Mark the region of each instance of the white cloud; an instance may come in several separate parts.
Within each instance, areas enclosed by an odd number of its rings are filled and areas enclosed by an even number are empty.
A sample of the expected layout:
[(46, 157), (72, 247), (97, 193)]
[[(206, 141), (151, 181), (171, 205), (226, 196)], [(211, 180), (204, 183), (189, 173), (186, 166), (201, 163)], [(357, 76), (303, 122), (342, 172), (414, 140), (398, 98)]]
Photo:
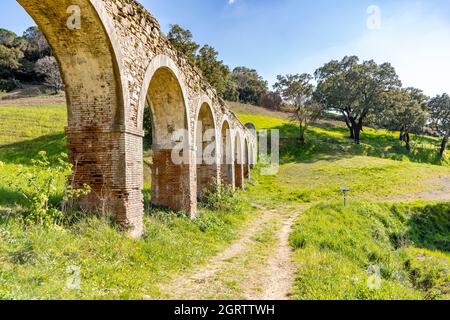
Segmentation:
[(232, 5), (237, 1), (235, 0), (228, 0), (228, 4), (231, 5)]

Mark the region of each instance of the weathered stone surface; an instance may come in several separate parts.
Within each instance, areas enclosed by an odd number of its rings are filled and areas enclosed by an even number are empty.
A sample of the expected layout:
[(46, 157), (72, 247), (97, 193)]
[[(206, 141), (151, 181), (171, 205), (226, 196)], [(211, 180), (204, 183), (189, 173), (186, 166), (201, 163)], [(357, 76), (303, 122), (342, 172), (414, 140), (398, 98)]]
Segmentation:
[[(198, 194), (212, 177), (242, 188), (247, 166), (255, 163), (256, 137), (249, 126), (244, 126), (217, 95), (215, 91), (204, 79), (201, 72), (172, 47), (164, 36), (156, 19), (139, 4), (133, 0), (18, 0), (44, 32), (58, 60), (65, 83), (69, 117), (66, 131), (71, 160), (75, 167), (73, 180), (77, 184), (89, 184), (93, 193), (81, 201), (82, 206), (114, 216), (121, 224), (129, 226), (132, 234), (137, 236), (142, 232), (143, 200), (143, 119), (144, 109), (147, 105), (152, 111), (154, 153), (152, 199), (155, 204), (186, 211), (192, 216), (196, 215)], [(196, 143), (199, 120), (215, 130), (217, 164), (213, 165), (199, 162), (196, 154), (203, 142)], [(188, 147), (184, 155), (188, 160), (188, 164), (178, 165), (171, 163), (170, 151), (178, 141), (172, 141), (172, 133), (179, 129), (185, 129), (188, 133), (187, 141)], [(73, 13), (68, 8), (73, 5), (80, 7), (80, 29), (68, 29), (67, 21)], [(223, 145), (227, 140), (240, 142), (227, 148)], [(223, 163), (228, 158), (228, 165)], [(223, 130), (225, 122), (227, 130)]]

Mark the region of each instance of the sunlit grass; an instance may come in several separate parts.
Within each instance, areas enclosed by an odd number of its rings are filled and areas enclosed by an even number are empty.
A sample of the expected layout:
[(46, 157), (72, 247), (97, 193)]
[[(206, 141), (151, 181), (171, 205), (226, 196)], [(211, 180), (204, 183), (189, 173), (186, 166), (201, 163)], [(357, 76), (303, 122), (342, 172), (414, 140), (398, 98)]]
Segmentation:
[(303, 213), (299, 218), (290, 240), (296, 251), (295, 256), (299, 269), (296, 280), (295, 299), (344, 299), (348, 300), (373, 299), (392, 300), (403, 299), (450, 299), (448, 269), (450, 258), (447, 247), (450, 242), (450, 222), (448, 218), (450, 205), (427, 205), (423, 204), (390, 206), (365, 203), (353, 203), (346, 208), (340, 203), (329, 203), (318, 205)]
[(65, 106), (40, 106), (36, 107), (16, 106), (0, 106), (0, 146), (37, 138), (38, 137), (62, 133), (67, 125), (67, 111)]
[[(257, 170), (252, 173), (253, 181), (241, 195), (243, 210), (233, 213), (202, 211), (199, 219), (192, 221), (176, 213), (154, 210), (145, 215), (146, 233), (141, 240), (129, 239), (109, 221), (91, 216), (65, 228), (46, 229), (36, 226), (26, 228), (6, 216), (23, 200), (6, 184), (16, 175), (19, 165), (28, 165), (40, 150), (45, 150), (51, 159), (56, 159), (61, 152), (66, 152), (64, 130), (66, 123), (66, 107), (60, 106), (24, 107), (0, 107), (0, 197), (0, 299), (79, 299), (141, 299), (145, 294), (157, 299), (165, 294), (158, 289), (161, 282), (168, 281), (172, 275), (202, 263), (232, 241), (244, 223), (252, 218), (252, 205), (267, 208), (294, 208), (298, 210), (323, 202), (300, 217), (292, 240), (293, 246), (297, 248), (296, 258), (300, 266), (296, 284), (296, 298), (372, 299), (381, 298), (426, 298), (426, 291), (421, 288), (431, 276), (433, 289), (446, 285), (447, 278), (438, 276), (428, 257), (448, 258), (448, 254), (440, 247), (420, 246), (425, 241), (418, 238), (408, 239), (417, 245), (400, 250), (384, 238), (382, 242), (372, 238), (374, 234), (383, 236), (405, 228), (404, 220), (389, 224), (396, 214), (388, 205), (368, 204), (360, 201), (378, 202), (388, 200), (404, 194), (412, 194), (433, 187), (427, 180), (450, 175), (448, 162), (438, 162), (436, 158), (438, 139), (427, 137), (414, 137), (416, 143), (411, 154), (407, 154), (395, 133), (367, 128), (364, 133), (362, 145), (356, 146), (347, 138), (348, 132), (343, 124), (324, 122), (310, 128), (307, 133), (307, 144), (302, 146), (297, 143), (298, 128), (285, 119), (252, 114), (239, 114), (241, 121), (254, 123), (258, 129), (279, 129), (281, 134), (281, 166), (277, 176), (261, 176)], [(369, 292), (365, 283), (369, 263), (381, 264), (385, 270), (409, 275), (414, 271), (419, 277), (402, 282), (389, 275), (383, 280), (383, 291)], [(67, 290), (68, 266), (79, 266), (81, 273), (81, 290)], [(348, 210), (342, 210), (342, 194), (338, 188), (344, 185), (351, 187)], [(146, 167), (145, 192), (149, 197), (151, 153), (146, 153)], [(436, 233), (435, 225), (428, 225), (433, 232), (418, 231), (415, 235)], [(61, 196), (64, 180), (61, 176), (60, 188), (55, 193), (55, 197)], [(296, 247), (304, 241), (309, 240), (304, 248)], [(336, 250), (327, 247), (329, 243), (336, 244)], [(444, 233), (440, 240), (449, 243)], [(389, 225), (384, 225), (383, 217), (388, 218)]]

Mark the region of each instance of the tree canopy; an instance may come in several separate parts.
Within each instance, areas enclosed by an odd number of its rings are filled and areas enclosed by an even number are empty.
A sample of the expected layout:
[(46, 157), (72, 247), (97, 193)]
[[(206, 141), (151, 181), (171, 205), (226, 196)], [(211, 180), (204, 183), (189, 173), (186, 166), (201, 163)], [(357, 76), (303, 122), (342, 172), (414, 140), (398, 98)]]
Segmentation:
[(230, 72), (229, 67), (222, 61), (218, 59), (218, 52), (213, 48), (205, 44), (199, 51), (197, 58), (197, 64), (200, 69), (205, 77), (209, 82), (217, 91), (219, 95), (223, 97), (227, 89), (227, 83), (229, 78)]
[(365, 122), (369, 116), (380, 111), (383, 106), (380, 102), (382, 94), (390, 90), (394, 90), (401, 87), (401, 83), (394, 69), (391, 64), (387, 63), (379, 65), (372, 60), (366, 61), (360, 63), (359, 58), (355, 56), (346, 56), (340, 61), (334, 60), (326, 64), (315, 72), (315, 77), (318, 83), (315, 93), (315, 98), (329, 110), (333, 112), (337, 112), (343, 115), (350, 132), (350, 136), (359, 144), (361, 140), (360, 133), (363, 130)]
[(261, 96), (268, 91), (268, 83), (261, 78), (255, 70), (244, 67), (236, 67), (231, 74), (229, 67), (223, 61), (219, 59), (219, 54), (216, 49), (208, 45), (201, 46), (194, 41), (191, 31), (185, 29), (176, 24), (172, 25), (167, 37), (170, 42), (179, 52), (183, 54), (194, 64), (201, 70), (203, 75), (208, 81), (217, 91), (222, 98), (233, 101), (239, 101), (244, 103), (257, 104)]
[(184, 29), (178, 24), (170, 25), (170, 30), (167, 36), (170, 43), (181, 53), (191, 61), (191, 62), (195, 64), (198, 50), (200, 47), (193, 39), (193, 35), (191, 31)]
[(421, 90), (413, 88), (391, 90), (386, 92), (381, 96), (380, 103), (383, 107), (379, 111), (376, 118), (378, 123), (383, 127), (390, 130), (400, 132), (400, 140), (406, 144), (406, 149), (410, 151), (411, 133), (417, 133), (421, 132), (427, 122), (428, 116), (426, 109), (426, 103), (428, 98)]
[(292, 119), (296, 121), (299, 125), (300, 131), (300, 142), (305, 144), (305, 133), (309, 125), (320, 117), (322, 113), (322, 105), (313, 98), (314, 87), (311, 82), (313, 78), (310, 74), (297, 74), (293, 75), (289, 74), (285, 76), (278, 75), (277, 82), (274, 86), (274, 88), (288, 105), (292, 107), (293, 113)]
[[(10, 31), (4, 29), (0, 29), (0, 90), (4, 90), (8, 91), (20, 86), (20, 82), (29, 82), (44, 83), (56, 90), (61, 88), (61, 80), (58, 67), (52, 56), (52, 52), (50, 47), (42, 32), (36, 27), (29, 27), (21, 37)], [(35, 67), (40, 60), (40, 66)], [(40, 72), (45, 69), (48, 72)]]
[(442, 158), (443, 157), (449, 141), (450, 133), (450, 97), (447, 93), (442, 95), (439, 95), (431, 99), (428, 104), (428, 109), (430, 113), (430, 124), (437, 134), (443, 138), (439, 154)]
[(256, 105), (260, 99), (262, 95), (268, 92), (268, 83), (260, 76), (256, 70), (241, 66), (235, 68), (232, 73), (231, 76), (232, 81), (236, 84), (237, 91), (239, 92), (239, 100), (244, 103), (247, 103)]

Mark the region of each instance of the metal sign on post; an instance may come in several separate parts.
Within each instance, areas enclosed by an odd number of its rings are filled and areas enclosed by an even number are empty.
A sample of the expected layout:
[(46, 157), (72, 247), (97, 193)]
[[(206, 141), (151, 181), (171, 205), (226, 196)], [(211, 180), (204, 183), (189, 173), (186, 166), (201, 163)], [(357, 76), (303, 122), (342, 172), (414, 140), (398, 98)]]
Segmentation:
[(341, 187), (340, 190), (343, 192), (344, 196), (344, 207), (346, 207), (347, 203), (347, 192), (351, 191), (350, 190), (350, 187), (344, 186), (345, 187)]

